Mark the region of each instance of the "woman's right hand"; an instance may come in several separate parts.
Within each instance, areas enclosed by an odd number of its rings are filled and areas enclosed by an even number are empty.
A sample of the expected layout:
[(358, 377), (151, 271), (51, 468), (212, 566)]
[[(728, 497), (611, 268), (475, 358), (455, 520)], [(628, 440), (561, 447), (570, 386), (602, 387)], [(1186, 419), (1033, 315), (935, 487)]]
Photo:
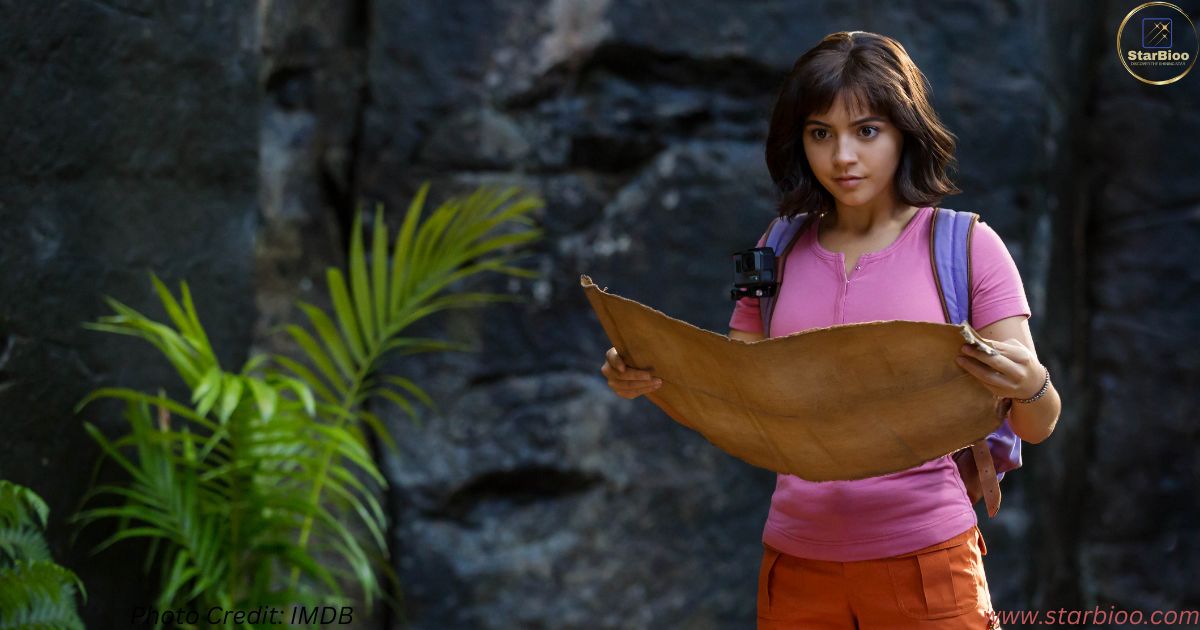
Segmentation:
[(626, 366), (615, 347), (611, 347), (606, 353), (606, 359), (600, 370), (605, 377), (610, 388), (623, 398), (632, 399), (646, 393), (656, 391), (662, 384), (661, 379), (655, 378), (651, 372)]

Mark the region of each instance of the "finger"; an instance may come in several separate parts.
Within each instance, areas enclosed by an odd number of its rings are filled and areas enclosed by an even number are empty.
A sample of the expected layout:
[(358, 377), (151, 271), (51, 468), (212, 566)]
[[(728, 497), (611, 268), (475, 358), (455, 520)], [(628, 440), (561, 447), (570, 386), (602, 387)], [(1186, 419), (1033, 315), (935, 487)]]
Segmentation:
[(650, 375), (647, 371), (632, 369), (628, 369), (624, 372), (621, 372), (605, 361), (600, 370), (603, 376), (609, 380), (638, 381), (642, 381), (649, 380)]
[(977, 355), (969, 356), (962, 356), (956, 357), (956, 362), (967, 371), (973, 375), (980, 378), (989, 378), (994, 377), (996, 370), (985, 362), (987, 356), (976, 350), (972, 350)]
[(643, 381), (653, 379), (653, 375), (651, 371), (632, 367), (622, 363), (624, 369), (617, 371), (616, 378), (627, 380)]
[(649, 384), (627, 389), (626, 392), (630, 392), (637, 395), (653, 392), (661, 388), (661, 383), (659, 384)]
[(616, 369), (615, 377), (627, 380), (634, 380), (643, 381), (653, 378), (652, 370), (644, 370), (628, 366), (621, 358), (615, 350), (610, 348), (609, 354), (605, 355)]
[(620, 377), (630, 381), (649, 381), (655, 378), (651, 371), (632, 368), (626, 370), (625, 374)]
[(642, 388), (649, 386), (656, 386), (662, 383), (662, 379), (655, 378), (644, 380), (636, 380), (612, 378), (608, 380), (610, 387), (621, 390)]
[(606, 371), (602, 370), (602, 373), (610, 380), (630, 382), (645, 382), (653, 379), (654, 375), (649, 371), (633, 368), (629, 368), (623, 373), (613, 370), (610, 365)]
[(963, 356), (956, 357), (956, 362), (968, 372), (984, 383), (1000, 386), (1008, 386), (1010, 379), (1002, 372), (990, 365), (974, 358)]
[(980, 338), (983, 341), (970, 341), (964, 345), (982, 354), (987, 355), (991, 355), (1000, 351), (996, 348), (995, 348), (992, 341)]
[(990, 354), (969, 344), (962, 345), (962, 354), (975, 359), (987, 366), (1005, 373), (1012, 372), (1015, 366), (1015, 362), (1003, 351), (996, 349), (996, 354)]
[(624, 372), (626, 369), (626, 365), (615, 348), (616, 347), (611, 347), (606, 353), (606, 358), (609, 364), (610, 364), (620, 372)]
[(654, 391), (661, 387), (661, 381), (647, 383), (636, 385), (623, 384), (619, 381), (610, 381), (610, 386), (620, 395), (627, 397), (635, 396)]

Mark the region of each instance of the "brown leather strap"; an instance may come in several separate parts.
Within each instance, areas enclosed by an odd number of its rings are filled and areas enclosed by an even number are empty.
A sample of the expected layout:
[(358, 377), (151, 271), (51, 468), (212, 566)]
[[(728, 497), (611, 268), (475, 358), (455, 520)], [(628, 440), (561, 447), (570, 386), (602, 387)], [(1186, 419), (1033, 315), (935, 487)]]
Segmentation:
[[(984, 498), (987, 506), (989, 518), (994, 518), (998, 511), (1002, 496), (999, 487), (999, 482), (992, 457), (984, 439), (956, 452), (953, 457), (965, 486), (971, 505), (977, 503), (980, 498)], [(1010, 398), (997, 398), (995, 402), (995, 413), (998, 418), (1006, 418), (1011, 408), (1012, 402)], [(970, 456), (967, 456), (966, 450), (970, 450)]]
[(1001, 494), (993, 461), (984, 439), (971, 445), (971, 449), (977, 471), (981, 489), (990, 518), (994, 518), (1000, 506)]

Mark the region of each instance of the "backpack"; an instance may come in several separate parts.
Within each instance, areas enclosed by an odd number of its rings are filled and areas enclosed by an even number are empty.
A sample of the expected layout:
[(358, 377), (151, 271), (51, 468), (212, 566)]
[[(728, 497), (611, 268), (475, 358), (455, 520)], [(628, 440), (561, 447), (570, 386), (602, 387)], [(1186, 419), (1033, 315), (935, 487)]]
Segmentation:
[[(969, 321), (970, 307), (970, 235), (979, 214), (935, 207), (931, 223), (931, 264), (933, 276), (940, 295), (945, 322), (952, 324)], [(981, 441), (955, 452), (953, 456), (972, 504), (984, 497), (989, 516), (994, 518), (998, 511), (1001, 497), (999, 482), (1006, 472), (1022, 467), (1021, 441), (1013, 432), (1006, 413), (1001, 426)], [(803, 213), (790, 219), (777, 217), (768, 228), (765, 245), (773, 250), (776, 257), (776, 281), (782, 286), (784, 268), (782, 262), (803, 231), (817, 216), (810, 213)], [(775, 296), (758, 297), (764, 337), (769, 337), (769, 327), (778, 292)]]

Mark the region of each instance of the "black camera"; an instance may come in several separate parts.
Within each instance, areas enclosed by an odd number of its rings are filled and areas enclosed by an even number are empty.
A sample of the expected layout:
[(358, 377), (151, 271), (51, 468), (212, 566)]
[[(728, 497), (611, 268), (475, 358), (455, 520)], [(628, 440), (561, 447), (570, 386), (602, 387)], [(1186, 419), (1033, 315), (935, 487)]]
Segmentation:
[(734, 267), (734, 287), (731, 291), (730, 298), (735, 301), (745, 297), (762, 297), (775, 296), (777, 289), (775, 255), (773, 249), (769, 247), (759, 247), (733, 253)]

